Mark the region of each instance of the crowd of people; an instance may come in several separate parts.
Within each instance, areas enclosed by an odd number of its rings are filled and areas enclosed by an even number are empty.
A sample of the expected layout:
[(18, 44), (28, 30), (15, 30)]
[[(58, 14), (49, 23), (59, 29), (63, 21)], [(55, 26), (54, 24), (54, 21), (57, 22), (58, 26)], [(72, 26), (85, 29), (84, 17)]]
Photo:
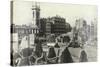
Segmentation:
[[(71, 47), (73, 47), (73, 45), (77, 45), (79, 44), (75, 41), (70, 42), (70, 37), (68, 37), (66, 44), (69, 44), (69, 46), (65, 45), (65, 47), (63, 51), (61, 53), (60, 48), (60, 47), (58, 42), (55, 43), (55, 46), (49, 46), (48, 48), (48, 52), (43, 51), (42, 43), (43, 42), (38, 39), (37, 39), (35, 43), (36, 43), (35, 47), (35, 51), (34, 48), (30, 48), (29, 46), (29, 48), (25, 48), (19, 52), (15, 53), (11, 52), (11, 57), (12, 63), (11, 64), (15, 66), (32, 65), (48, 64), (52, 64), (63, 63), (73, 63), (74, 61), (72, 56), (68, 48)], [(83, 50), (82, 50), (80, 54), (80, 57), (79, 62), (87, 62), (88, 61), (86, 52)], [(55, 48), (57, 48), (58, 49), (56, 53)]]

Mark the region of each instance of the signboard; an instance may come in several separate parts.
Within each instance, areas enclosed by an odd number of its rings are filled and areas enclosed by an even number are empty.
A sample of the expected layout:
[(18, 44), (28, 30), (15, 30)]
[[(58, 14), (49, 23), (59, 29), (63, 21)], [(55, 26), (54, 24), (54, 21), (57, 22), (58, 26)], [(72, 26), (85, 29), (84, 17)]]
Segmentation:
[(35, 35), (34, 34), (30, 34), (29, 37), (30, 42), (30, 46), (34, 45)]

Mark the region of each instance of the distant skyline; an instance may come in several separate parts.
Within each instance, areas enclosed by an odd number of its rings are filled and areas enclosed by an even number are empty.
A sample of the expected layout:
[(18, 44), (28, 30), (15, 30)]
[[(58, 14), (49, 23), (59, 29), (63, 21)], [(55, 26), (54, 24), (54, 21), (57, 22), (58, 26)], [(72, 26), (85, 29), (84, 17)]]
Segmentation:
[[(66, 19), (66, 22), (70, 23), (72, 27), (73, 25), (74, 27), (75, 21), (76, 19), (83, 18), (88, 22), (89, 25), (91, 21), (95, 19), (93, 18), (97, 18), (97, 6), (87, 5), (78, 5), (70, 4), (56, 3), (48, 3), (44, 2), (46, 3), (42, 2), (37, 3), (40, 5), (40, 18), (45, 18), (54, 16), (58, 15)], [(30, 1), (14, 1), (13, 8), (13, 23), (18, 25), (23, 24), (28, 24), (32, 22), (32, 17), (33, 19), (32, 14), (32, 5), (34, 5), (34, 2)]]

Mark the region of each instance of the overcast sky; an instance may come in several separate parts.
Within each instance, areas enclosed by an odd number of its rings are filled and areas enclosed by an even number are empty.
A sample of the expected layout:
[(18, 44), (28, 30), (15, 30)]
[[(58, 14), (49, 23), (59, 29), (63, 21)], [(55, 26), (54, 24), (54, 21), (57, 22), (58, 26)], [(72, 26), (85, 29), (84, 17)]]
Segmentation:
[[(79, 18), (83, 18), (88, 21), (89, 24), (92, 19), (97, 18), (97, 6), (83, 5), (79, 5), (65, 4), (51, 3), (45, 3), (41, 2), (43, 3), (38, 3), (40, 6), (40, 10), (41, 8), (40, 13), (40, 17), (44, 17), (46, 18), (50, 16), (50, 17), (58, 15), (65, 18), (67, 20), (65, 21), (71, 24), (72, 27), (75, 23), (75, 20)], [(32, 8), (31, 10), (32, 6), (33, 4), (34, 6), (34, 2), (28, 1), (15, 1), (13, 7), (13, 23), (20, 25), (21, 24), (28, 24), (32, 22), (32, 17), (33, 19), (32, 14)]]

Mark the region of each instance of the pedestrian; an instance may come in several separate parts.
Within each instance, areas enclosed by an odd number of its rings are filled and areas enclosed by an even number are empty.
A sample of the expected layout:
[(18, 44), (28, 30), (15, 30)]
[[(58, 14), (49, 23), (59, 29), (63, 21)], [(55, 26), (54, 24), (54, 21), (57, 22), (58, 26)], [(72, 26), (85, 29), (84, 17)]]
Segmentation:
[(63, 63), (72, 63), (73, 61), (72, 57), (68, 49), (68, 47), (66, 47), (62, 53), (60, 62)]
[(48, 58), (51, 58), (56, 57), (56, 53), (55, 52), (54, 47), (50, 47), (49, 49)]
[(47, 60), (47, 64), (53, 64), (58, 63), (56, 61), (57, 59), (56, 54), (54, 48), (55, 47), (51, 47), (50, 46), (48, 55)]
[(86, 52), (83, 50), (81, 53), (80, 57), (79, 62), (87, 62), (88, 60)]

